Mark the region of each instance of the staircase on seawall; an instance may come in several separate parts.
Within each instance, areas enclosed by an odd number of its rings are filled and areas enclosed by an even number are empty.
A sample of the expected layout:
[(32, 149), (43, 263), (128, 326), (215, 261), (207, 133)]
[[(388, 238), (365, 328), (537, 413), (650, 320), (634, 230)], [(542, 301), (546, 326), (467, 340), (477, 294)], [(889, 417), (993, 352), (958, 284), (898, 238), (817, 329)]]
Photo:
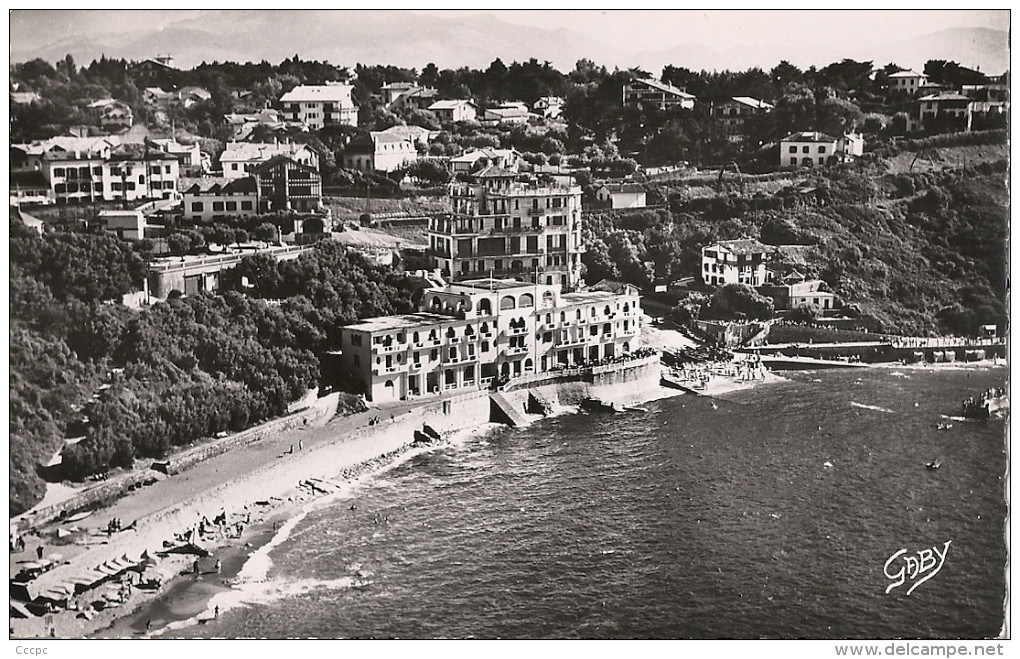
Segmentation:
[(520, 427), (528, 425), (528, 419), (509, 401), (500, 392), (494, 392), (489, 394), (491, 405), (491, 417), (493, 421), (506, 423), (512, 427)]

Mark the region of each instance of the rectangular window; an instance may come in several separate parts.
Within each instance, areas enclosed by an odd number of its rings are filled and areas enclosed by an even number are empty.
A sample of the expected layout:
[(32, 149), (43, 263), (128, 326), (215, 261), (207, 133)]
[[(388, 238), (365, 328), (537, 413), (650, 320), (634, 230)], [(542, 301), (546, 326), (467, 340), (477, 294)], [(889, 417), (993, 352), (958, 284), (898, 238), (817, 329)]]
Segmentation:
[(241, 210), (244, 211), (250, 211), (254, 208), (253, 207), (252, 201), (241, 201)]
[(820, 145), (818, 148), (818, 152), (819, 154), (823, 154), (826, 152), (826, 148), (824, 145)]
[(130, 181), (129, 181), (125, 183), (125, 190), (132, 191), (136, 189), (135, 183)]
[(65, 176), (65, 169), (61, 167), (56, 167), (52, 169), (53, 176), (58, 176), (62, 177)]
[(192, 212), (203, 212), (204, 208), (204, 206), (203, 202), (193, 202), (192, 205)]
[(809, 153), (809, 146), (806, 145), (802, 147), (802, 153)]
[(101, 176), (102, 172), (102, 170), (101, 166), (97, 166), (92, 169), (93, 175), (100, 176)]
[(798, 160), (796, 157), (791, 157), (790, 160), (790, 164), (792, 165), (796, 165)]
[(171, 174), (171, 165), (166, 165), (164, 170), (166, 174)]
[(790, 146), (789, 148), (789, 152), (792, 153), (797, 153), (797, 147), (795, 146)]
[(226, 210), (229, 211), (236, 211), (237, 209), (237, 202), (233, 201), (227, 201), (226, 204)]
[(358, 334), (351, 334), (350, 339), (351, 345), (356, 346), (362, 346), (362, 335)]
[(213, 212), (218, 211), (223, 211), (224, 209), (224, 203), (221, 201), (214, 201), (212, 205)]

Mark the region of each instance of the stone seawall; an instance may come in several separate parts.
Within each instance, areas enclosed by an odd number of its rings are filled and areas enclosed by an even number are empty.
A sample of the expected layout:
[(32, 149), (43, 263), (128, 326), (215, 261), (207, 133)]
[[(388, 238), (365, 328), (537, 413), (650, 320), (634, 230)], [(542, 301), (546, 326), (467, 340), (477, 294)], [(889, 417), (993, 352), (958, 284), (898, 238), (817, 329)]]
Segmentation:
[(550, 402), (561, 407), (576, 406), (585, 398), (591, 397), (618, 404), (632, 404), (661, 397), (667, 393), (659, 384), (661, 370), (658, 355), (630, 363), (611, 365), (593, 368), (590, 379), (568, 375), (561, 380), (542, 379), (530, 384), (524, 384), (503, 393), (504, 397), (519, 409), (524, 409), (530, 392), (535, 392)]
[[(336, 412), (339, 394), (334, 393), (318, 399), (307, 408), (290, 415), (269, 421), (219, 440), (213, 440), (177, 454), (163, 462), (170, 474), (177, 473), (209, 458), (239, 447), (254, 443), (271, 434), (284, 432), (306, 424), (321, 426), (330, 420)], [(113, 481), (92, 486), (69, 498), (46, 507), (32, 510), (11, 519), (11, 525), (20, 531), (34, 528), (61, 517), (121, 497), (136, 486), (164, 476), (150, 469), (140, 468), (147, 463), (139, 460), (139, 470), (117, 478)]]

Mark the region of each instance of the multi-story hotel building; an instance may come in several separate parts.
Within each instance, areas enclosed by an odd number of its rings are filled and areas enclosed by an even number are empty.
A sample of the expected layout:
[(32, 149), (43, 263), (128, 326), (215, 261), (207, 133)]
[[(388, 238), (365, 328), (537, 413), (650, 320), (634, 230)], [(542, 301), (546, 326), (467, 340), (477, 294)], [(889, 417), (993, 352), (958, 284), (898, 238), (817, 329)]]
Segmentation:
[(538, 284), (493, 278), (469, 280), (425, 290), (418, 313), (373, 318), (341, 328), (341, 364), (351, 390), (365, 395), (369, 401), (384, 401), (487, 388), (495, 379), (554, 371), (567, 367), (590, 365), (626, 355), (636, 348), (642, 319), (638, 289), (625, 285), (619, 292), (595, 291), (561, 293), (559, 284)]
[(454, 182), (450, 187), (451, 214), (429, 218), (429, 253), (432, 266), (444, 270), (453, 281), (490, 277), (510, 277), (538, 284), (562, 286), (565, 291), (575, 290), (581, 286), (581, 255), (585, 250), (581, 240), (581, 187), (539, 183), (536, 179), (522, 180), (519, 174), (490, 165), (477, 173), (472, 183)]

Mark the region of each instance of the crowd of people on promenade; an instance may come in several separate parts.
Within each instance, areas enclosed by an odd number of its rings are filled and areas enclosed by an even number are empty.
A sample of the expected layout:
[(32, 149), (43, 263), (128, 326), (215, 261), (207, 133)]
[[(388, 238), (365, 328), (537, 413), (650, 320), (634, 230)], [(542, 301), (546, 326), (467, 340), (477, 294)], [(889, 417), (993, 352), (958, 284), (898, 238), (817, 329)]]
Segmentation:
[(903, 348), (924, 348), (957, 347), (984, 346), (997, 345), (1003, 342), (1003, 338), (991, 337), (912, 337), (896, 336), (890, 337), (894, 347)]

